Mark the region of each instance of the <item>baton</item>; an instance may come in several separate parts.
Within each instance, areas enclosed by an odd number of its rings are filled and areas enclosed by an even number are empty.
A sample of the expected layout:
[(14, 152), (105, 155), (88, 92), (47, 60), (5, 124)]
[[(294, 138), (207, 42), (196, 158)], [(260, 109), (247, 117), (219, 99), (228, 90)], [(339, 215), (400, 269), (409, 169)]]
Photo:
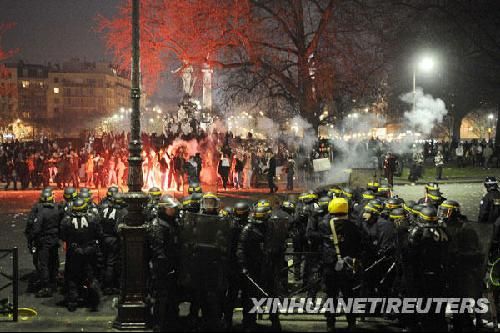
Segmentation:
[(243, 274), (250, 283), (261, 293), (267, 298), (270, 298), (269, 294), (264, 291), (248, 274)]

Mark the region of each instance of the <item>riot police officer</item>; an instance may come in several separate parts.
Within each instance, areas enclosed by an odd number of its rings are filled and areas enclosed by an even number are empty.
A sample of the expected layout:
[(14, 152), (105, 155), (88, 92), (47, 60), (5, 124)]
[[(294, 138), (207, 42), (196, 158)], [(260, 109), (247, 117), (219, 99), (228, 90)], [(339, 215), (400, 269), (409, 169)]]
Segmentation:
[(409, 224), (412, 224), (413, 220), (414, 212), (414, 208), (416, 204), (416, 202), (412, 200), (408, 200), (410, 201), (406, 201), (403, 205), (403, 207), (405, 214), (405, 216)]
[[(412, 284), (415, 289), (415, 293), (414, 297), (427, 299), (445, 297), (446, 283), (445, 266), (447, 259), (447, 255), (449, 239), (448, 234), (444, 226), (438, 223), (437, 210), (432, 207), (423, 207), (420, 212), (418, 221), (416, 226), (411, 229), (409, 235), (409, 260), (413, 274), (409, 276), (413, 278)], [(423, 331), (447, 331), (447, 326), (444, 309), (436, 313), (436, 306), (434, 303), (430, 310), (427, 314), (420, 316), (420, 323)]]
[(364, 297), (370, 296), (378, 285), (374, 285), (381, 279), (377, 279), (381, 272), (382, 266), (372, 266), (381, 257), (380, 236), (380, 228), (379, 221), (383, 206), (379, 200), (375, 199), (370, 201), (365, 207), (360, 220), (358, 220), (358, 225), (362, 236), (363, 250), (361, 261), (366, 268), (362, 273), (361, 277), (362, 283), (362, 288), (361, 292)]
[(100, 222), (103, 234), (102, 244), (100, 246), (103, 258), (103, 266), (104, 268), (102, 273), (103, 287), (103, 293), (106, 295), (110, 295), (118, 293), (120, 268), (120, 244), (118, 231), (119, 225), (125, 223), (124, 220), (128, 213), (125, 202), (122, 196), (117, 191), (112, 199), (107, 203), (100, 216)]
[(426, 204), (426, 203), (431, 205), (437, 210), (438, 206), (444, 201), (446, 200), (442, 195), (438, 183), (432, 183), (432, 182), (425, 185), (425, 196), (422, 198), (418, 200), (418, 204)]
[(73, 204), (70, 215), (65, 216), (61, 224), (60, 237), (67, 244), (65, 277), (67, 286), (66, 305), (70, 312), (74, 312), (78, 305), (79, 295), (85, 291), (88, 304), (92, 311), (97, 311), (100, 300), (100, 293), (96, 271), (99, 239), (102, 240), (102, 232), (97, 215), (88, 212), (88, 204), (83, 198), (77, 198)]
[[(249, 313), (252, 307), (251, 299), (266, 297), (266, 288), (274, 277), (268, 277), (264, 276), (263, 272), (266, 267), (268, 256), (266, 252), (266, 235), (268, 231), (268, 223), (272, 213), (271, 207), (267, 205), (258, 204), (251, 217), (248, 224), (243, 229), (238, 243), (237, 256), (239, 265), (242, 270), (242, 274), (244, 278), (243, 295), (243, 321), (244, 329), (248, 331), (255, 331), (256, 327), (256, 314)], [(273, 324), (273, 330), (279, 330), (280, 326), (278, 318), (275, 314), (270, 317)]]
[(200, 193), (194, 193), (182, 199), (182, 210), (185, 211), (193, 213), (199, 213), (200, 209), (200, 203), (203, 195)]
[(348, 201), (349, 205), (349, 212), (350, 216), (349, 217), (350, 219), (353, 218), (353, 211), (355, 204), (356, 199), (355, 196), (355, 192), (349, 187), (344, 187), (342, 190), (342, 197), (344, 198)]
[(108, 188), (106, 195), (106, 197), (102, 199), (99, 205), (101, 211), (103, 210), (112, 204), (115, 195), (119, 193), (119, 188), (116, 186), (112, 186)]
[(234, 213), (234, 208), (230, 206), (227, 206), (220, 210), (219, 215), (222, 218), (226, 218), (231, 219), (233, 217)]
[(497, 221), (500, 216), (500, 192), (498, 188), (498, 180), (494, 177), (487, 177), (484, 182), (484, 185), (487, 191), (487, 193), (481, 201), (480, 210), (478, 220), (479, 223), (484, 223), (493, 224)]
[(303, 283), (304, 289), (306, 286), (308, 292), (307, 297), (312, 298), (316, 295), (319, 290), (319, 270), (320, 272), (319, 254), (321, 243), (321, 239), (318, 227), (320, 222), (328, 212), (328, 206), (330, 202), (330, 197), (322, 197), (318, 199), (318, 204), (314, 207), (314, 211), (309, 215), (308, 222), (306, 229), (306, 239), (308, 244), (307, 248), (310, 253), (305, 260)]
[(160, 189), (156, 187), (154, 187), (149, 189), (148, 193), (149, 197), (149, 200), (144, 210), (145, 216), (145, 220), (146, 222), (150, 221), (154, 218), (155, 218), (158, 212), (158, 208), (157, 206), (160, 199), (162, 195), (162, 193)]
[(203, 191), (201, 185), (197, 182), (193, 182), (189, 184), (188, 189), (188, 194), (199, 193), (203, 193)]
[(290, 221), (293, 216), (295, 212), (296, 208), (296, 206), (294, 202), (287, 200), (286, 200), (281, 203), (280, 207), (283, 212), (287, 214), (287, 217)]
[(64, 215), (63, 210), (55, 202), (53, 194), (48, 191), (44, 191), (40, 200), (41, 204), (38, 208), (31, 235), (33, 243), (38, 254), (37, 258), (38, 262), (37, 266), (40, 274), (41, 289), (35, 296), (42, 298), (51, 297), (53, 292), (56, 288), (56, 280), (59, 268), (59, 256), (58, 252), (59, 246), (59, 230), (61, 221)]
[(329, 189), (327, 193), (327, 197), (331, 199), (335, 197), (340, 197), (343, 195), (343, 191), (342, 188), (336, 185), (334, 185)]
[(165, 195), (158, 201), (158, 214), (147, 226), (147, 242), (149, 251), (149, 255), (151, 274), (151, 295), (153, 299), (153, 308), (154, 330), (161, 332), (178, 330), (178, 305), (179, 301), (177, 289), (177, 275), (179, 264), (179, 211), (180, 205), (172, 196)]
[(87, 188), (82, 188), (81, 190), (80, 188), (80, 193), (78, 194), (78, 198), (80, 198), (84, 200), (87, 205), (87, 213), (95, 215), (97, 218), (99, 215), (99, 209), (97, 205), (93, 200), (93, 193)]
[(28, 216), (24, 232), (27, 242), (28, 250), (32, 256), (32, 260), (35, 270), (29, 282), (28, 289), (30, 291), (38, 291), (40, 287), (40, 274), (38, 264), (38, 252), (34, 240), (34, 236), (33, 232), (36, 221), (37, 223), (37, 218), (38, 212), (48, 197), (53, 197), (53, 192), (51, 188), (46, 188), (41, 191), (39, 200), (33, 206)]
[(306, 193), (302, 193), (299, 197), (294, 216), (290, 226), (291, 230), (291, 235), (293, 246), (293, 250), (299, 254), (294, 255), (293, 263), (294, 267), (294, 276), (296, 281), (300, 280), (303, 260), (301, 252), (305, 252), (307, 250), (306, 229), (310, 214), (311, 215), (318, 200), (318, 195), (312, 191)]
[(376, 197), (383, 199), (386, 199), (391, 198), (392, 194), (391, 187), (388, 185), (380, 185), (377, 190), (376, 195)]
[(248, 224), (250, 209), (248, 203), (242, 201), (235, 204), (234, 209), (234, 214), (231, 220), (231, 228), (230, 243), (228, 280), (229, 284), (225, 302), (224, 319), (225, 329), (229, 331), (232, 328), (233, 312), (239, 291), (242, 289), (243, 283), (241, 275), (242, 270), (238, 263), (237, 256), (238, 242), (243, 228)]
[[(360, 258), (361, 250), (361, 236), (358, 229), (348, 218), (348, 201), (344, 198), (334, 198), (329, 204), (328, 213), (321, 221), (319, 225), (319, 231), (322, 241), (322, 266), (323, 278), (326, 288), (326, 293), (328, 298), (333, 298), (335, 309), (337, 306), (340, 291), (344, 298), (353, 297), (355, 261)], [(327, 313), (327, 325), (328, 331), (334, 331), (336, 320), (335, 313)], [(356, 324), (355, 314), (346, 314), (349, 329), (354, 329)]]
[(63, 209), (66, 214), (69, 214), (73, 201), (77, 198), (78, 194), (76, 189), (72, 187), (67, 187), (66, 189), (65, 187), (63, 194), (64, 202), (62, 203)]
[[(479, 239), (474, 231), (470, 228), (466, 217), (461, 214), (459, 202), (451, 200), (446, 200), (438, 207), (438, 222), (446, 227), (449, 240), (447, 255), (446, 276), (446, 280), (448, 284), (448, 292), (447, 296), (451, 298), (481, 298), (482, 289), (480, 281), (484, 275), (484, 271), (485, 265), (480, 264), (485, 261), (479, 249)], [(453, 315), (453, 327), (455, 332), (468, 332), (474, 330), (472, 318), (468, 313), (458, 313)]]
[(353, 205), (353, 211), (351, 214), (353, 221), (359, 221), (361, 218), (365, 207), (370, 201), (375, 199), (375, 195), (373, 191), (369, 190), (367, 190), (363, 192), (361, 196), (361, 200)]
[[(205, 265), (211, 269), (199, 273), (204, 274), (203, 279), (203, 284), (199, 285), (195, 291), (194, 302), (194, 309), (200, 308), (202, 313), (203, 329), (210, 331), (217, 331), (221, 329), (222, 321), (224, 293), (227, 288), (227, 276), (224, 268), (226, 264), (227, 259), (224, 254), (220, 254), (220, 249), (210, 249), (202, 247), (199, 244), (195, 250), (195, 261), (199, 262), (203, 259)], [(202, 198), (200, 204), (200, 213), (215, 217), (215, 223), (221, 223), (223, 218), (218, 215), (220, 211), (220, 199), (214, 193), (205, 193)], [(202, 270), (202, 266), (197, 268)]]

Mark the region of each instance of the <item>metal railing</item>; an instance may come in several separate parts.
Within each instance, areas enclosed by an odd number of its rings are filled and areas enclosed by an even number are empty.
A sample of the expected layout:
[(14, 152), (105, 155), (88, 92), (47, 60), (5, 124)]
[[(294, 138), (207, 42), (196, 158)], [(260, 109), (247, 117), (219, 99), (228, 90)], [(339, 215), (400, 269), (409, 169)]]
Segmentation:
[[(19, 297), (19, 272), (18, 249), (19, 248), (15, 247), (11, 249), (0, 249), (0, 322), (5, 322), (9, 321), (16, 322), (18, 321)], [(4, 297), (5, 291), (11, 289), (6, 298)], [(6, 261), (11, 261), (11, 265), (5, 264)], [(2, 320), (5, 318), (9, 318), (9, 320)]]

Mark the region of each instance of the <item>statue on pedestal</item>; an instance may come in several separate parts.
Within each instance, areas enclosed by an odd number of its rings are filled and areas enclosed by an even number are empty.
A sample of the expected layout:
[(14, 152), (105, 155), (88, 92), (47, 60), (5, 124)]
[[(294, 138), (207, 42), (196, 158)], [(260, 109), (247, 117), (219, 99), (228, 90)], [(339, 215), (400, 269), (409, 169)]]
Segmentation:
[(191, 98), (193, 91), (194, 85), (196, 81), (196, 77), (193, 78), (193, 74), (194, 70), (191, 64), (189, 64), (187, 60), (184, 60), (182, 66), (172, 72), (173, 74), (178, 73), (180, 70), (182, 74), (181, 76), (183, 81), (183, 92), (184, 94), (183, 99), (187, 99)]

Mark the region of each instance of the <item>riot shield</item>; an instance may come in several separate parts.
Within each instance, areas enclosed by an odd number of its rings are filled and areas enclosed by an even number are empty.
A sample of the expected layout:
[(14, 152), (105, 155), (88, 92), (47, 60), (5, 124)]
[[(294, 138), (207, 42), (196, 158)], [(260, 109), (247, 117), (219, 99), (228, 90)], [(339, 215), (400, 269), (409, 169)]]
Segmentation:
[(461, 295), (452, 295), (452, 297), (480, 297), (484, 287), (483, 282), (487, 270), (488, 256), (493, 238), (493, 234), (494, 226), (492, 225), (474, 222), (470, 222), (465, 224), (458, 236), (457, 259), (457, 268), (461, 272), (454, 278), (458, 279), (457, 284), (460, 288), (456, 288), (455, 293), (461, 293)]
[(180, 257), (179, 280), (181, 286), (192, 289), (206, 288), (209, 289), (221, 289), (225, 287), (227, 273), (227, 259), (230, 243), (230, 225), (228, 220), (212, 215), (196, 214), (187, 212), (184, 218), (183, 227), (180, 234), (181, 253)]
[(267, 228), (265, 241), (264, 245), (267, 255), (265, 259), (265, 264), (263, 265), (260, 279), (263, 283), (263, 286), (270, 295), (278, 296), (283, 294), (288, 280), (287, 263), (285, 259), (286, 242), (287, 242), (290, 215), (277, 211), (272, 216), (267, 223)]
[(488, 255), (490, 250), (493, 239), (494, 229), (494, 225), (475, 222), (470, 222), (465, 224), (462, 233), (462, 241), (459, 245), (459, 251), (466, 254), (472, 251), (477, 248), (481, 256), (481, 268), (486, 269), (488, 259)]

